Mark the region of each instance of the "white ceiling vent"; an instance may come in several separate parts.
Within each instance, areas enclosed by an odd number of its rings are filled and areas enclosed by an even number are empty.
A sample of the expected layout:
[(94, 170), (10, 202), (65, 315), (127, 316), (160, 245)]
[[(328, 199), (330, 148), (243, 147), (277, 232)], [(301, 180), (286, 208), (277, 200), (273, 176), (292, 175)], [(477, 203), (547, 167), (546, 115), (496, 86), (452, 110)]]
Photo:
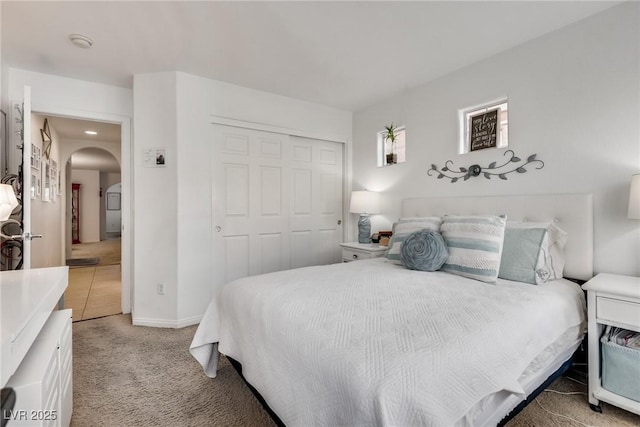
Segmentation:
[(88, 49), (89, 48), (93, 45), (93, 41), (88, 37), (83, 35), (77, 34), (71, 34), (70, 33), (69, 38), (74, 45), (80, 48)]

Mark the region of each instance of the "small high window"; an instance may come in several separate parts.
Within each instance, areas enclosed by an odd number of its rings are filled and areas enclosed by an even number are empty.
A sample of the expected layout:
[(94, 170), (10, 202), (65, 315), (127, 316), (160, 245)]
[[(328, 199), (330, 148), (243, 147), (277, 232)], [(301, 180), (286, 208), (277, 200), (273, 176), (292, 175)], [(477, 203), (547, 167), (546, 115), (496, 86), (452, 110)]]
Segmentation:
[(508, 146), (508, 103), (506, 98), (466, 109), (459, 110), (459, 154), (463, 154), (488, 148), (503, 148)]
[(393, 141), (388, 137), (388, 130), (377, 132), (378, 159), (377, 164), (379, 166), (385, 166), (400, 163), (404, 163), (406, 160), (405, 149), (406, 151), (406, 130), (405, 126), (397, 126), (394, 131), (395, 137)]

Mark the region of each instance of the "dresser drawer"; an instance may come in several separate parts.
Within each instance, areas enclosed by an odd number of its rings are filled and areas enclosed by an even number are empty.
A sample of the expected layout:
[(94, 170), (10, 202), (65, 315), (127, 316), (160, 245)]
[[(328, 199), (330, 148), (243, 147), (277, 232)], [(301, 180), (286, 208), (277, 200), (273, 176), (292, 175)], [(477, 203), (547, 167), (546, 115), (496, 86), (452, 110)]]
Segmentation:
[(633, 302), (604, 297), (597, 297), (597, 317), (599, 321), (609, 321), (637, 327), (640, 325), (640, 304)]

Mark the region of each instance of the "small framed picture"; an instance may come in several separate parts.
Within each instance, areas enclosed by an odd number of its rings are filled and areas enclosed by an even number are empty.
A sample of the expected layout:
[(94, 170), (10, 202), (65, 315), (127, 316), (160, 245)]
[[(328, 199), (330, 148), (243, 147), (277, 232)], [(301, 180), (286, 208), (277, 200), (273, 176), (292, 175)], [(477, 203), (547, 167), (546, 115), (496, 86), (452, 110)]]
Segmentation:
[(32, 200), (36, 198), (36, 193), (37, 179), (36, 174), (31, 174), (31, 182), (30, 195)]
[(31, 146), (31, 168), (35, 170), (40, 170), (40, 149), (37, 145), (33, 144)]
[(50, 175), (49, 179), (50, 183), (50, 188), (51, 200), (56, 203), (58, 193), (57, 184), (58, 170), (56, 161), (50, 158)]
[(50, 192), (51, 190), (50, 175), (50, 165), (48, 161), (44, 161), (42, 165), (41, 171), (42, 177), (41, 179), (42, 183), (42, 189), (41, 198), (43, 202), (48, 202), (51, 200), (51, 196)]
[(167, 157), (167, 148), (150, 148), (144, 150), (143, 155), (143, 161), (145, 167), (166, 167)]

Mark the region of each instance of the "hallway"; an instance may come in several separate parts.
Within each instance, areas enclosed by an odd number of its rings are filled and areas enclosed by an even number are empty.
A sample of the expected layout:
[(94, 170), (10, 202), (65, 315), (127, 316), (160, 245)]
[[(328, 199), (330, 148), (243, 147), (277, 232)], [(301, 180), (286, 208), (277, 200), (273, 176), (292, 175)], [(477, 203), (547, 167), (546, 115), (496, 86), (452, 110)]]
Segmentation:
[(69, 285), (65, 293), (65, 308), (71, 308), (73, 321), (84, 320), (121, 313), (121, 293), (120, 264), (115, 265), (88, 267), (69, 268)]
[(74, 244), (72, 250), (73, 258), (99, 258), (99, 262), (96, 266), (82, 267), (69, 267), (69, 284), (65, 294), (65, 308), (71, 308), (73, 321), (77, 321), (112, 315), (121, 313), (121, 278), (120, 249), (121, 239), (117, 238), (94, 243), (88, 243)]

